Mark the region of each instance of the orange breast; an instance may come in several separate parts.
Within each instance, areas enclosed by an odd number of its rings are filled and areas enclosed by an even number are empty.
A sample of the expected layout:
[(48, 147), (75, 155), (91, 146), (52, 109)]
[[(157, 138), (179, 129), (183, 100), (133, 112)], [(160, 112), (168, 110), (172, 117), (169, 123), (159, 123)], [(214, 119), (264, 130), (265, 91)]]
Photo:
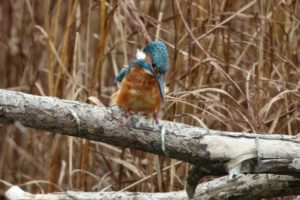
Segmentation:
[(159, 109), (161, 105), (161, 100), (158, 86), (154, 77), (144, 71), (144, 69), (137, 67), (132, 67), (130, 71), (124, 78), (121, 83), (118, 91), (112, 95), (112, 103), (113, 103), (130, 111), (141, 112), (148, 115), (156, 113)]

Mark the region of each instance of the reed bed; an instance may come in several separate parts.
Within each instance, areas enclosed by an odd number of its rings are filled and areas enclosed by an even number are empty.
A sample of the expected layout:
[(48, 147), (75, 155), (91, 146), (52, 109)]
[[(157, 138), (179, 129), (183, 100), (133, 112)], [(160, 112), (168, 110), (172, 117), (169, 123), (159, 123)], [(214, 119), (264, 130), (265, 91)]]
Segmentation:
[[(108, 107), (111, 94), (116, 90), (114, 79), (121, 67), (135, 57), (136, 49), (141, 48), (150, 40), (160, 39), (166, 43), (169, 49), (170, 69), (166, 76), (166, 103), (160, 114), (162, 119), (218, 130), (230, 131), (296, 135), (300, 133), (299, 119), (300, 75), (300, 0), (242, 0), (238, 1), (228, 0), (159, 0), (155, 1), (141, 0), (111, 1), (59, 0), (54, 1), (46, 0), (0, 0), (0, 19), (1, 23), (0, 36), (0, 87), (40, 95), (55, 96)], [(20, 185), (29, 192), (46, 192), (72, 190), (98, 191), (121, 190), (146, 192), (173, 191), (184, 189), (189, 164), (164, 157), (129, 149), (121, 149), (114, 146), (27, 128), (17, 123), (13, 126), (0, 126), (0, 194), (12, 184)], [(209, 180), (214, 177), (207, 177), (201, 181)]]

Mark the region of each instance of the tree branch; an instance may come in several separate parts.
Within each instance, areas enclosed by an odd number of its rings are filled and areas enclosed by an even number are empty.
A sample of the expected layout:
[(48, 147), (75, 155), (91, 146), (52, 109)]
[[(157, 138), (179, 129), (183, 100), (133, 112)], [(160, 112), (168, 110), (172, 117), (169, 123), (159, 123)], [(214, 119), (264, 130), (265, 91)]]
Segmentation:
[[(205, 200), (211, 199), (218, 200), (229, 199), (248, 200), (266, 198), (275, 196), (294, 195), (300, 194), (300, 179), (291, 176), (264, 174), (255, 175), (240, 175), (234, 179), (230, 179), (226, 176), (198, 185), (194, 199)], [(105, 199), (141, 200), (150, 199), (166, 200), (169, 199), (180, 200), (189, 199), (184, 191), (161, 193), (152, 193), (130, 192), (80, 192), (70, 191), (57, 193), (43, 194), (33, 194), (25, 192), (17, 186), (12, 186), (5, 194), (10, 200), (25, 199), (23, 200), (29, 199), (33, 200), (42, 199), (96, 199), (98, 200)]]
[[(189, 188), (189, 196), (192, 196), (197, 184), (197, 179), (203, 175), (229, 175), (230, 180), (240, 180), (241, 173), (259, 173), (272, 174), (264, 176), (247, 175), (245, 182), (239, 182), (237, 186), (244, 184), (256, 185), (258, 178), (272, 180), (277, 178), (280, 184), (281, 177), (287, 178), (283, 180), (285, 186), (290, 186), (291, 190), (287, 189), (287, 193), (283, 192), (280, 194), (294, 194), (294, 189), (299, 189), (300, 165), (300, 140), (299, 136), (277, 135), (267, 135), (219, 131), (204, 129), (183, 124), (160, 120), (158, 124), (140, 115), (133, 115), (128, 117), (117, 107), (101, 107), (75, 101), (63, 100), (53, 97), (43, 97), (0, 89), (0, 123), (20, 123), (25, 126), (93, 140), (153, 153), (188, 162), (194, 165), (193, 169), (189, 174), (188, 180)], [(287, 183), (288, 176), (277, 176), (273, 174), (287, 175), (293, 176), (293, 184)], [(206, 195), (207, 188), (202, 193), (196, 191), (196, 197)], [(231, 181), (227, 181), (221, 188), (231, 187)], [(269, 189), (277, 188), (276, 184), (272, 185), (268, 184)], [(259, 193), (263, 193), (264, 189), (259, 189)], [(238, 186), (238, 194), (242, 192)], [(217, 185), (217, 182), (210, 182)]]
[(160, 120), (157, 126), (153, 121), (138, 115), (133, 115), (128, 117), (116, 107), (101, 107), (75, 101), (63, 100), (53, 97), (44, 97), (0, 89), (0, 123), (13, 123), (17, 121), (25, 126), (77, 137), (103, 142), (123, 147), (128, 147), (185, 161), (206, 169), (208, 174), (215, 175), (223, 175), (227, 174), (229, 170), (246, 161), (247, 165), (246, 172), (257, 173), (269, 173), (299, 176), (300, 172), (300, 138), (296, 136), (278, 135), (266, 135), (243, 133), (225, 132), (199, 128), (179, 123)]

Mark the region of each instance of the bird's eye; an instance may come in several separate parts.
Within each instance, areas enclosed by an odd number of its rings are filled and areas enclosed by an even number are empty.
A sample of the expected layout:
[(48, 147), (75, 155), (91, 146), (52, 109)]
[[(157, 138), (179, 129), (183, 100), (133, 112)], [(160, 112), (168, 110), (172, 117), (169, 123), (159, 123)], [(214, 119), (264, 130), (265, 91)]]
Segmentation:
[(154, 64), (152, 64), (153, 69), (156, 74), (159, 74), (160, 73), (160, 69)]

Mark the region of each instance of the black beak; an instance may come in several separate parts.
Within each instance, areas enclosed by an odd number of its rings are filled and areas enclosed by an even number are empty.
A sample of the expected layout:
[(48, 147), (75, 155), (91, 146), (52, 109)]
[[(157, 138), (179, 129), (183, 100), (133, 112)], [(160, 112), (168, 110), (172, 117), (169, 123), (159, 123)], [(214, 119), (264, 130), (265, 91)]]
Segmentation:
[(156, 82), (158, 86), (160, 94), (160, 96), (163, 103), (164, 101), (164, 78), (162, 74), (160, 73), (154, 72), (156, 71), (152, 68), (154, 67), (151, 67), (151, 70), (156, 80)]

